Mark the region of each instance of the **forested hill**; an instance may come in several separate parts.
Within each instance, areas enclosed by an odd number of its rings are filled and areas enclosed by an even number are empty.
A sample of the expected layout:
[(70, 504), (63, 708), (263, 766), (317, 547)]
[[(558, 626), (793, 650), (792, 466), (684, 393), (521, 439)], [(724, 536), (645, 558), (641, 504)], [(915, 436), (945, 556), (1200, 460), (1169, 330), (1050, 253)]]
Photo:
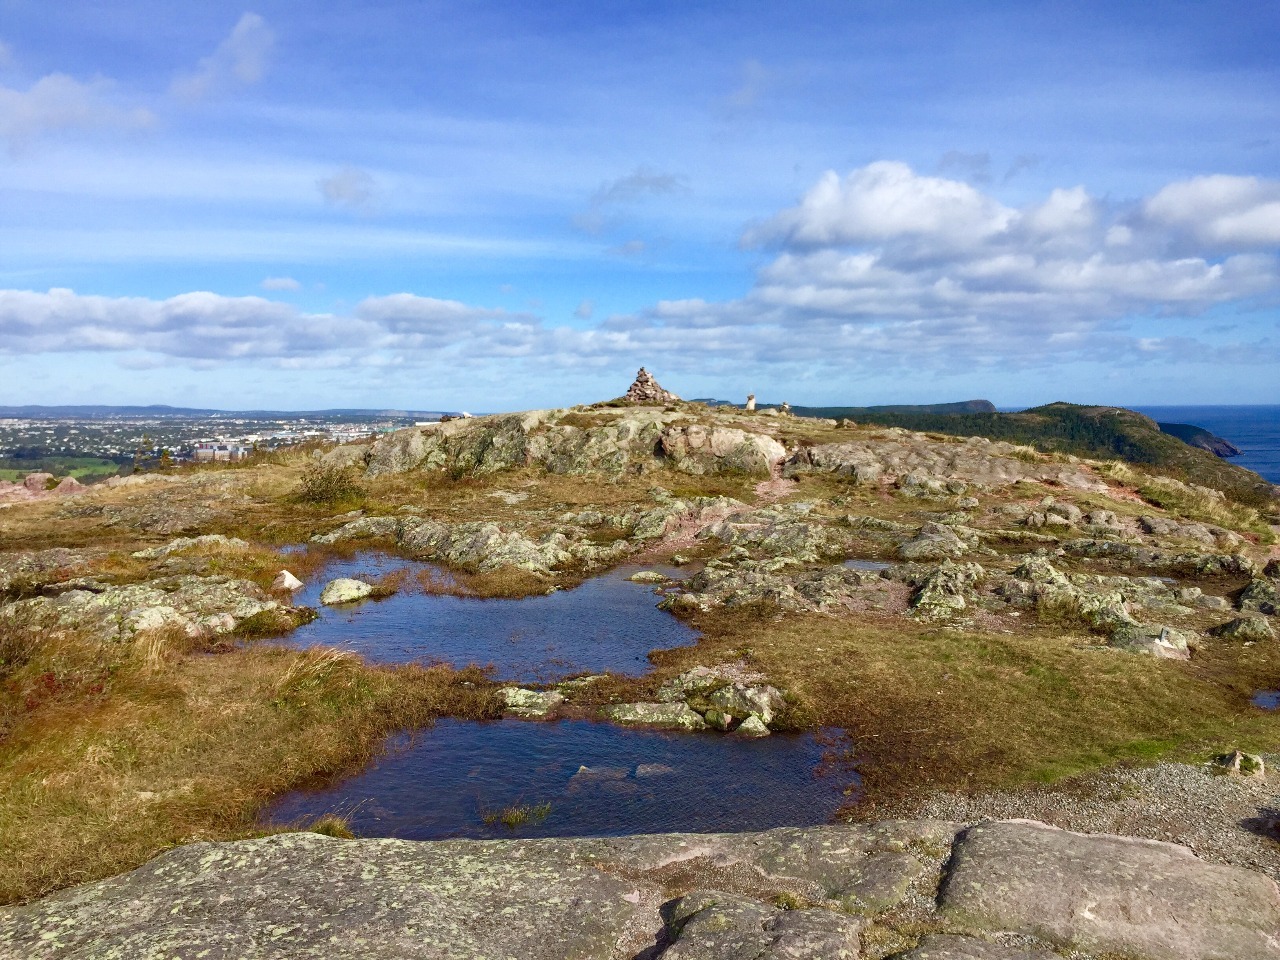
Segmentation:
[(1087, 406), (1058, 402), (1014, 413), (984, 412), (968, 413), (898, 412), (868, 408), (854, 418), (860, 422), (962, 436), (980, 436), (1028, 445), (1042, 451), (1067, 453), (1094, 458), (1120, 458), (1135, 464), (1159, 467), (1161, 471), (1188, 481), (1220, 489), (1236, 501), (1256, 507), (1274, 507), (1278, 489), (1253, 472), (1230, 464), (1207, 450), (1191, 446), (1178, 437), (1162, 432), (1158, 423), (1137, 412), (1117, 407)]

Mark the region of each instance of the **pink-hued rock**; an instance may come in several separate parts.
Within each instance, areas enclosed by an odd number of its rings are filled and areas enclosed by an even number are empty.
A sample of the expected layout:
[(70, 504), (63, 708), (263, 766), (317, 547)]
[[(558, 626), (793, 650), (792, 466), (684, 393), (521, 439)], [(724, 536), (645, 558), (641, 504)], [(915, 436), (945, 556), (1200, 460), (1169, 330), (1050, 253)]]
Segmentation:
[(43, 493), (48, 489), (48, 481), (53, 480), (54, 476), (49, 473), (42, 472), (29, 474), (25, 479), (23, 484), (27, 490), (34, 492)]
[(72, 476), (67, 476), (59, 482), (52, 492), (57, 495), (66, 495), (78, 493), (83, 491), (87, 488)]

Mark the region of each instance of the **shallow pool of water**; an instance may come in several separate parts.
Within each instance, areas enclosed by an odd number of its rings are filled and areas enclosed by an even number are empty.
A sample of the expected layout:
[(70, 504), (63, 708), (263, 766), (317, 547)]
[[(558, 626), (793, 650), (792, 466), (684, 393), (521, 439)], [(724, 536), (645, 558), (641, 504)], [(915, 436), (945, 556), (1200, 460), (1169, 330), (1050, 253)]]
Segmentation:
[(1252, 704), (1258, 707), (1269, 710), (1275, 710), (1280, 709), (1280, 690), (1270, 690), (1256, 692), (1251, 700)]
[[(295, 647), (335, 646), (353, 650), (371, 662), (389, 663), (441, 661), (461, 667), (469, 664), (494, 665), (496, 679), (547, 682), (581, 671), (641, 674), (649, 667), (648, 652), (695, 643), (698, 633), (658, 607), (653, 585), (629, 582), (625, 577), (643, 567), (623, 567), (571, 589), (523, 599), (481, 599), (427, 594), (415, 586), (416, 574), (438, 568), (382, 554), (367, 553), (332, 563), (295, 596), (295, 602), (313, 606), (320, 618), (295, 630), (283, 642)], [(336, 607), (320, 606), (318, 597), (325, 584), (338, 576), (369, 580), (402, 571), (408, 575), (401, 591), (386, 599)]]
[[(755, 741), (717, 734), (675, 733), (630, 729), (584, 720), (550, 722), (443, 720), (413, 738), (397, 737), (388, 754), (359, 775), (328, 788), (287, 794), (266, 811), (269, 823), (295, 823), (333, 812), (345, 817), (359, 836), (429, 839), (452, 837), (616, 836), (634, 833), (743, 831), (829, 822), (858, 778), (841, 759), (843, 742), (836, 734), (775, 735)], [(494, 819), (505, 808), (551, 804), (544, 818), (510, 829)]]
[(893, 564), (881, 561), (860, 559), (851, 559), (844, 562), (843, 566), (849, 569), (872, 571), (881, 571), (889, 569)]

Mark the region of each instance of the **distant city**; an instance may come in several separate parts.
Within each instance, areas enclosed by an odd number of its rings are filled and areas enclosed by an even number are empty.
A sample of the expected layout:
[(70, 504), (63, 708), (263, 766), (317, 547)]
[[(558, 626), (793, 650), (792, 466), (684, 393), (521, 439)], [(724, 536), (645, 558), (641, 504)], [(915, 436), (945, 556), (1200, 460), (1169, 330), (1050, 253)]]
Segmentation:
[(441, 411), (324, 411), (300, 413), (200, 411), (165, 408), (23, 408), (0, 408), (0, 479), (14, 479), (37, 470), (73, 475), (86, 482), (120, 473), (186, 462), (243, 460), (252, 454), (306, 442), (346, 443), (450, 415)]

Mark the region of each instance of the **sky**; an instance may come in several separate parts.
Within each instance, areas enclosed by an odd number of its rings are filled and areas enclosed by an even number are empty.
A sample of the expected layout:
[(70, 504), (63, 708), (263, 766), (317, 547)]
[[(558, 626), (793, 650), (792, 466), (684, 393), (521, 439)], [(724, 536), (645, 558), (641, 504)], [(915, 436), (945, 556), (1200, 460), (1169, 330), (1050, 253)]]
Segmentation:
[(0, 403), (159, 403), (239, 409), (397, 408), (496, 411), (592, 402), (621, 394), (642, 364), (679, 395), (813, 405), (936, 402), (983, 397), (1009, 408), (1059, 400), (1115, 404), (1280, 403), (1280, 3), (887, 2), (447, 2), (388, 0), (174, 4), (157, 0), (0, 0)]

